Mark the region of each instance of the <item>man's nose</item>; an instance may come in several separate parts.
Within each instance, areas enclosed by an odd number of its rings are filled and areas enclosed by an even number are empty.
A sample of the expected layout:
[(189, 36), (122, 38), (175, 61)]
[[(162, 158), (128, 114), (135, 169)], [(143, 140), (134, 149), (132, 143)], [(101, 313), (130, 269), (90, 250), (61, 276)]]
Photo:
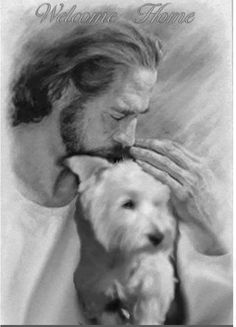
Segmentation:
[(124, 146), (129, 146), (127, 147), (134, 145), (135, 139), (135, 134), (137, 122), (137, 118), (134, 118), (130, 121), (126, 122), (122, 122), (119, 127), (119, 130), (114, 134), (113, 139), (115, 141)]

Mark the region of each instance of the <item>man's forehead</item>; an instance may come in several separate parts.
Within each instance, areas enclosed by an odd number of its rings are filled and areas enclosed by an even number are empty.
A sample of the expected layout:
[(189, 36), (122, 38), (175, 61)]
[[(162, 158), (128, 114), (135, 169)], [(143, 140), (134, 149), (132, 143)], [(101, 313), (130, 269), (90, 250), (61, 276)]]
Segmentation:
[(124, 75), (123, 76), (122, 85), (122, 89), (124, 92), (126, 91), (145, 92), (151, 92), (156, 82), (157, 76), (157, 71), (143, 68), (137, 68), (139, 69), (135, 69)]
[(123, 79), (119, 80), (114, 89), (117, 103), (120, 108), (129, 108), (131, 102), (134, 106), (136, 101), (140, 102), (140, 99), (144, 99), (150, 96), (153, 90), (157, 77), (157, 71), (150, 70), (146, 69), (137, 69), (130, 72), (123, 77)]
[(127, 84), (131, 86), (129, 87), (133, 87), (138, 91), (151, 91), (153, 88), (156, 82), (157, 76), (157, 71), (144, 69), (140, 69), (138, 70), (134, 70), (133, 73), (129, 74), (127, 77)]

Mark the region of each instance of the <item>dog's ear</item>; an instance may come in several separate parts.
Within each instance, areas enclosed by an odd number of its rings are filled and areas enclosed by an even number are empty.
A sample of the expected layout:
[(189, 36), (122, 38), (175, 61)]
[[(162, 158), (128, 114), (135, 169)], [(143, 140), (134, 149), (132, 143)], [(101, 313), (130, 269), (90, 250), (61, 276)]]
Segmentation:
[(95, 157), (91, 156), (82, 155), (80, 156), (75, 156), (68, 158), (64, 161), (64, 164), (71, 169), (72, 172), (79, 176), (80, 182), (84, 182), (89, 179), (92, 175), (100, 169), (103, 168), (107, 168), (111, 166), (111, 165), (108, 161), (104, 159), (99, 157)]

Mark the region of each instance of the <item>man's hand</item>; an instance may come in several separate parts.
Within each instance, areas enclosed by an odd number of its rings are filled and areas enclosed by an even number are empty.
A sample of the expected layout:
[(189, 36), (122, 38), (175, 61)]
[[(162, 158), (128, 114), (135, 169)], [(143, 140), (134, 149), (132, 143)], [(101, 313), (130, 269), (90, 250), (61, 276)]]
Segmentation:
[(202, 251), (216, 251), (223, 247), (219, 241), (219, 224), (217, 212), (217, 204), (214, 198), (214, 190), (212, 190), (212, 181), (214, 181), (214, 176), (201, 158), (199, 158), (178, 144), (168, 140), (144, 139), (138, 139), (130, 151), (131, 154), (137, 162), (144, 170), (152, 175), (165, 184), (169, 186), (172, 192), (171, 200), (174, 208), (180, 220), (184, 221), (189, 228), (190, 226), (191, 235), (198, 247), (200, 245)]

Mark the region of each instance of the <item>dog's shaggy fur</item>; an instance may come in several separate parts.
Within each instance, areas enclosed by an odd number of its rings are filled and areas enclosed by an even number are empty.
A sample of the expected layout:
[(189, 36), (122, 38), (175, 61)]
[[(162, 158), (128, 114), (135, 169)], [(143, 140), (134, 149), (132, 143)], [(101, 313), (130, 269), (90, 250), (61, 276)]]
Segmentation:
[[(176, 224), (168, 206), (169, 196), (169, 191), (168, 187), (159, 182), (145, 172), (133, 161), (125, 161), (112, 165), (100, 159), (94, 166), (92, 176), (82, 183), (79, 190), (80, 194), (77, 210), (77, 221), (81, 244), (81, 254), (80, 263), (75, 274), (75, 284), (87, 318), (90, 324), (134, 324), (138, 325), (147, 324), (160, 325), (164, 323), (167, 312), (174, 297), (174, 271), (170, 258), (172, 254), (175, 235)], [(85, 161), (85, 165), (88, 169), (89, 164)]]

